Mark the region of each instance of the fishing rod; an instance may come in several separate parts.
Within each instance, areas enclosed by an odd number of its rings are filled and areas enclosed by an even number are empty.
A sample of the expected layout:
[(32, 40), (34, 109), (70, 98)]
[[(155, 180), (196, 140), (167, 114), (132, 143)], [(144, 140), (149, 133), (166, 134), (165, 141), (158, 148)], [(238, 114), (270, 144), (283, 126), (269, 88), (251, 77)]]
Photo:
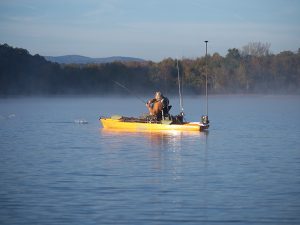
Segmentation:
[(179, 95), (179, 99), (181, 114), (184, 115), (183, 103), (182, 96), (182, 92), (181, 88), (182, 89), (180, 80), (180, 76), (178, 63), (178, 59), (175, 60), (177, 60), (177, 64), (178, 80), (178, 85)]
[(129, 93), (134, 96), (145, 104), (147, 103), (141, 98), (132, 92), (132, 91), (122, 84), (118, 82), (113, 80), (114, 83), (120, 87), (121, 87)]
[(205, 84), (206, 88), (206, 115), (203, 115), (201, 118), (201, 120), (203, 124), (207, 124), (207, 125), (209, 124), (208, 113), (208, 68), (207, 51), (207, 45), (208, 41), (206, 41), (208, 40), (204, 41), (206, 45), (205, 63), (205, 74), (206, 80)]
[(206, 79), (206, 116), (208, 116), (208, 77), (207, 72), (208, 74), (208, 69), (207, 54), (207, 45), (208, 41), (204, 41), (206, 44), (206, 48), (205, 61), (206, 65), (205, 69)]

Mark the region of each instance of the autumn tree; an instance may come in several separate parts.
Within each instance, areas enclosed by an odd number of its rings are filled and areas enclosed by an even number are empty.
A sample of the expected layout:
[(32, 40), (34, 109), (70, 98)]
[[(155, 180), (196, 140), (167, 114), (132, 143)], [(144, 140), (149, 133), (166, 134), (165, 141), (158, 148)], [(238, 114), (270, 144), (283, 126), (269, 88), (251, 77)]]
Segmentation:
[(254, 56), (258, 56), (258, 57), (262, 56), (266, 56), (269, 55), (270, 51), (269, 52), (271, 44), (270, 43), (252, 42), (251, 42), (246, 45), (242, 47), (241, 54), (241, 55), (245, 56), (249, 55)]

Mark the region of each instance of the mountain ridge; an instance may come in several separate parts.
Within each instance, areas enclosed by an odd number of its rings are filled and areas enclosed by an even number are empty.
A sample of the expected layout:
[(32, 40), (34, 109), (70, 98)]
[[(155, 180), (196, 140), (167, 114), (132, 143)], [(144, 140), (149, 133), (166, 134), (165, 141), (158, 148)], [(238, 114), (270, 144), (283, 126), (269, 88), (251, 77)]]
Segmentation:
[(123, 62), (141, 62), (145, 61), (144, 59), (132, 57), (118, 56), (107, 57), (99, 58), (95, 58), (79, 55), (73, 54), (75, 55), (52, 56), (42, 56), (48, 61), (53, 62), (61, 64), (94, 64), (109, 63), (118, 61)]

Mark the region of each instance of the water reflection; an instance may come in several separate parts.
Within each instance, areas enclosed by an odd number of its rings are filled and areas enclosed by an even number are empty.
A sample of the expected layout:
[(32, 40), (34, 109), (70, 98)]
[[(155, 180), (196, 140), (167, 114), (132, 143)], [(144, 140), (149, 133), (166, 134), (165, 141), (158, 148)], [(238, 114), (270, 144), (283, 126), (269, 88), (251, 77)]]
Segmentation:
[[(185, 166), (182, 158), (193, 155), (200, 160), (198, 163), (206, 165), (207, 149), (207, 142), (208, 132), (193, 132), (171, 131), (151, 131), (139, 132), (131, 130), (101, 128), (100, 130), (101, 138), (106, 149), (109, 151), (108, 154), (117, 153), (118, 157), (122, 154), (123, 150), (127, 152), (126, 157), (134, 158), (131, 160), (138, 162), (141, 158), (149, 163), (151, 170), (156, 171), (157, 175), (166, 173), (170, 175), (170, 179), (175, 182), (182, 180), (182, 174)], [(118, 163), (122, 164), (121, 159)], [(193, 151), (189, 151), (189, 149), (193, 149)], [(159, 183), (162, 181), (155, 181)], [(108, 164), (114, 164), (113, 162)]]
[(105, 137), (112, 137), (118, 140), (126, 138), (131, 138), (135, 141), (135, 138), (142, 138), (150, 144), (150, 146), (161, 149), (168, 149), (174, 152), (178, 151), (182, 149), (182, 140), (189, 140), (193, 141), (194, 140), (201, 141), (202, 144), (206, 144), (207, 142), (208, 131), (203, 132), (191, 131), (137, 131), (131, 130), (121, 129), (101, 128), (100, 133)]
[[(206, 148), (207, 142), (208, 132), (193, 132), (171, 131), (151, 131), (139, 132), (131, 130), (102, 128), (100, 130), (101, 138), (106, 148), (110, 152), (120, 152), (125, 149), (129, 155), (133, 154), (135, 158), (141, 157), (138, 154), (142, 154), (152, 162), (152, 169), (159, 171), (163, 171), (168, 170), (173, 172), (173, 180), (180, 179), (182, 156), (188, 154), (204, 154), (202, 158), (206, 162), (207, 146)], [(196, 152), (185, 151), (192, 147)]]

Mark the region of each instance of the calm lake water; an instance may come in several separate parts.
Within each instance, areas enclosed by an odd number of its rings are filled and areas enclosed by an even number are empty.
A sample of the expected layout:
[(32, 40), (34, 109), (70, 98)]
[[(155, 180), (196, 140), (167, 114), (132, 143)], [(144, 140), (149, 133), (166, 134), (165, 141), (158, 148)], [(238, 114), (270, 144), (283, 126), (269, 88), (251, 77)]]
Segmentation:
[[(67, 98), (22, 98), (0, 99), (0, 224), (79, 224), (224, 224), (300, 224), (300, 96), (210, 96), (209, 101), (209, 117), (212, 125), (207, 133), (143, 133), (106, 131), (101, 128), (98, 119), (100, 115), (122, 114), (128, 116), (138, 116), (147, 110), (136, 98), (71, 97)], [(204, 99), (200, 97), (186, 97), (183, 102), (188, 121), (197, 121), (204, 112)], [(173, 115), (178, 112), (178, 98), (171, 99)]]

